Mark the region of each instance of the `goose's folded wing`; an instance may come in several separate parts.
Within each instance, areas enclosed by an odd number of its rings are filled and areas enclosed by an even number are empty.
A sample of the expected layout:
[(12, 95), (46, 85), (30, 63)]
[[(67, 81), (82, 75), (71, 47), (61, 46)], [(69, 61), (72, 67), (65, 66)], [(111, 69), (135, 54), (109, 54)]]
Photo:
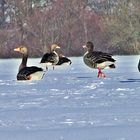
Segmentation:
[(56, 54), (52, 53), (48, 53), (44, 54), (44, 55), (41, 60), (41, 63), (46, 63), (47, 62), (54, 63), (56, 60)]
[(86, 59), (88, 59), (88, 60), (93, 62), (96, 63), (100, 61), (102, 62), (106, 61), (110, 61), (115, 62), (115, 60), (111, 57), (113, 56), (107, 53), (99, 52), (93, 52), (88, 54)]

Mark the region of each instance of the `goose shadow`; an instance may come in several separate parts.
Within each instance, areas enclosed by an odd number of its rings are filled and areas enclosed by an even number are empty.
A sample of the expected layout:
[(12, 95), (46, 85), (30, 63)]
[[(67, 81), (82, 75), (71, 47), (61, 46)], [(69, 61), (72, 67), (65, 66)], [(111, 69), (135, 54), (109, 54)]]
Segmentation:
[(92, 78), (94, 77), (86, 76), (80, 76), (76, 78), (81, 79), (87, 79)]
[(122, 83), (131, 83), (136, 82), (140, 82), (140, 79), (130, 78), (130, 79), (119, 81)]

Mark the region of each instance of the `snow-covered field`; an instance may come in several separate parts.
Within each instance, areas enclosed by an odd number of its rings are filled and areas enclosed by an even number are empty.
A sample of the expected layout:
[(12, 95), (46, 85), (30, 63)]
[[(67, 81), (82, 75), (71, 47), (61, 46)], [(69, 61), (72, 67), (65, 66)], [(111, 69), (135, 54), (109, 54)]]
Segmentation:
[[(39, 81), (25, 82), (16, 82), (16, 76), (17, 70), (21, 59), (0, 59), (0, 140), (140, 140), (140, 74), (138, 71), (137, 67), (139, 56), (116, 56), (116, 69), (112, 70), (104, 70), (107, 76), (105, 79), (97, 79), (97, 70), (93, 70), (85, 66), (81, 57), (71, 58), (73, 64), (70, 66), (55, 67), (55, 70), (49, 69), (43, 80)], [(34, 65), (39, 63), (40, 59), (30, 59), (29, 57), (28, 65)]]

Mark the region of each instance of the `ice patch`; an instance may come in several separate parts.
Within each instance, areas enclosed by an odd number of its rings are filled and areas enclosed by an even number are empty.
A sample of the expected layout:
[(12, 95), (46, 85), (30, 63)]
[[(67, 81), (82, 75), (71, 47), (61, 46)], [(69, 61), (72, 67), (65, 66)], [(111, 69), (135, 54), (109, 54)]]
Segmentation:
[(56, 92), (60, 90), (57, 89), (51, 89), (49, 90)]
[(65, 96), (64, 99), (69, 99), (69, 96)]
[(67, 122), (60, 122), (60, 124), (66, 124), (71, 125), (75, 123), (71, 121)]
[(134, 89), (126, 88), (117, 88), (116, 91), (134, 91)]
[(101, 87), (99, 86), (104, 84), (104, 82), (100, 81), (102, 82), (96, 83), (92, 83), (88, 86), (85, 87), (91, 89), (96, 89), (97, 87)]
[(119, 88), (115, 90), (119, 91), (126, 91), (128, 89), (124, 88)]
[(92, 84), (88, 86), (85, 87), (91, 89), (96, 89), (97, 88), (97, 84), (95, 83), (96, 84)]

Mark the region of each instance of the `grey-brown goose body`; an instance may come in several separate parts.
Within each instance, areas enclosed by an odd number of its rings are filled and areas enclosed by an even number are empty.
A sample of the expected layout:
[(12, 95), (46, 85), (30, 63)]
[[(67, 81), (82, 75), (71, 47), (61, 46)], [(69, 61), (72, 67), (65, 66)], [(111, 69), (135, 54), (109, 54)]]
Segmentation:
[(116, 60), (113, 57), (112, 59), (112, 55), (108, 53), (106, 53), (99, 51), (94, 51), (94, 47), (93, 43), (89, 41), (90, 42), (87, 42), (85, 46), (82, 46), (87, 49), (87, 52), (84, 54), (83, 59), (84, 63), (89, 67), (91, 68), (98, 69), (98, 76), (96, 76), (100, 78), (102, 77), (106, 77), (106, 76), (101, 70), (108, 67), (111, 68), (115, 68), (115, 64), (114, 64)]
[[(43, 69), (35, 66), (31, 66), (33, 67), (25, 67), (20, 70), (17, 75), (17, 80), (38, 80), (42, 79), (45, 73), (44, 74)], [(39, 76), (39, 72), (41, 75), (40, 76)], [(36, 74), (36, 78), (32, 78), (35, 77)], [(37, 78), (38, 76), (41, 78)], [(41, 74), (40, 72), (41, 72), (43, 73)]]
[(88, 52), (84, 55), (83, 59), (85, 64), (91, 68), (93, 68), (97, 69), (98, 67), (102, 69), (103, 69), (108, 66), (108, 67), (113, 68), (115, 68), (114, 62), (117, 60), (113, 59), (111, 54), (105, 53), (98, 51), (94, 51), (92, 52)]

